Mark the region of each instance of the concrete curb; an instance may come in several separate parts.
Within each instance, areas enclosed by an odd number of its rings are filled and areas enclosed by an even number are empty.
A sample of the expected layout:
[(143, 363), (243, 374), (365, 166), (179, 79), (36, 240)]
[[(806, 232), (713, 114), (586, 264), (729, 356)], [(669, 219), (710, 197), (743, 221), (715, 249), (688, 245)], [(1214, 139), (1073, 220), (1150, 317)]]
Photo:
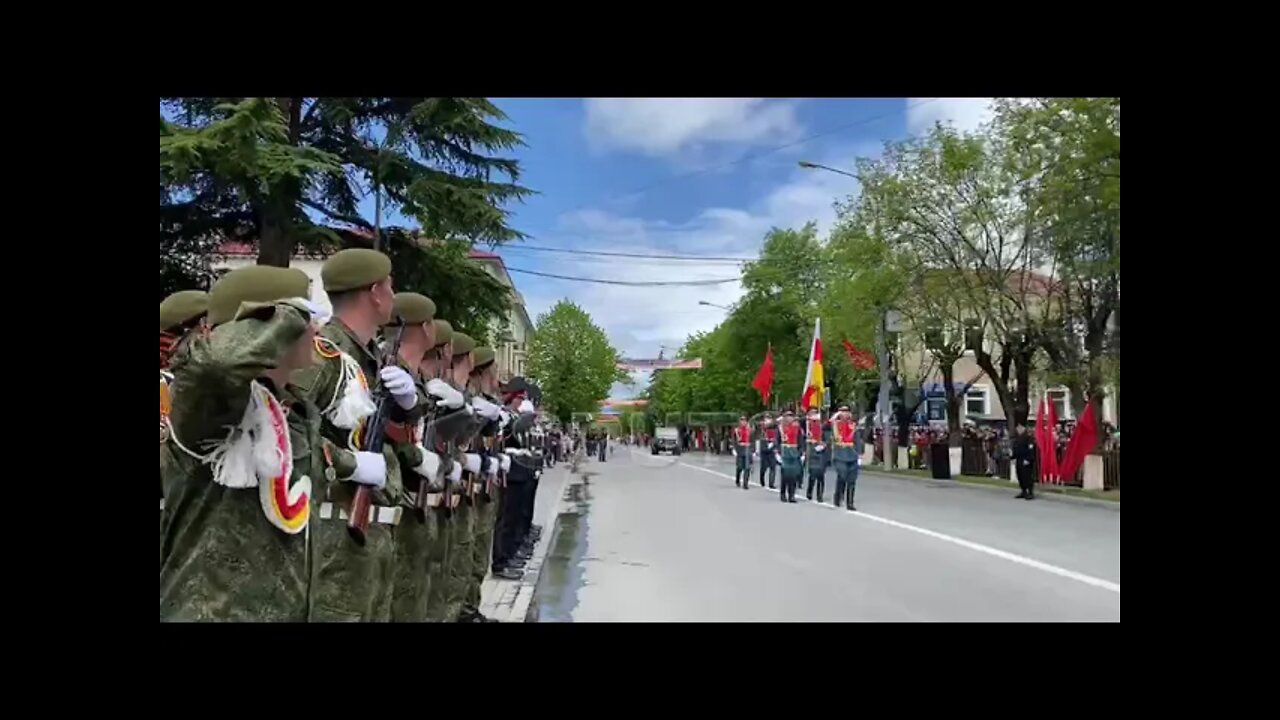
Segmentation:
[(566, 504), (564, 496), (570, 475), (566, 464), (558, 464), (555, 469), (544, 469), (538, 491), (533, 522), (543, 527), (543, 532), (520, 580), (504, 580), (488, 575), (481, 587), (481, 613), (490, 618), (502, 622), (517, 623), (524, 622), (533, 599), (543, 563), (558, 534), (558, 519)]
[[(1011, 483), (1006, 487), (960, 481), (919, 477), (910, 475), (890, 473), (862, 468), (859, 475), (873, 475), (880, 478), (923, 482), (944, 483), (958, 487), (980, 489), (1002, 493), (1007, 493), (1017, 488), (1016, 483)], [(1083, 497), (1079, 497), (1042, 490), (1038, 487), (1039, 492), (1035, 499), (1048, 499), (1054, 501), (1096, 506), (1109, 508), (1119, 511), (1121, 503), (1117, 501), (1112, 501)]]

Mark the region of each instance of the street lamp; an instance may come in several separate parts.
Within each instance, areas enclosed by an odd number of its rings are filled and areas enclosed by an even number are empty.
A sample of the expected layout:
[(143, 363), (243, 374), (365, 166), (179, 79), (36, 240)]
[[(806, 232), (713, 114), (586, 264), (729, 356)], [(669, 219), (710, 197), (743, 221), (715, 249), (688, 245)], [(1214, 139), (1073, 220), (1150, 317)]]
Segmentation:
[(799, 161), (799, 167), (806, 169), (819, 169), (847, 176), (856, 179), (858, 177), (852, 173), (827, 166), (806, 161)]
[(716, 304), (703, 300), (698, 302), (699, 305), (708, 306), (718, 308), (726, 311), (730, 311), (730, 308), (722, 305)]
[[(879, 378), (880, 386), (877, 405), (877, 412), (883, 432), (883, 448), (884, 466), (887, 470), (891, 465), (890, 451), (891, 443), (889, 403), (889, 353), (886, 337), (886, 325), (889, 321), (887, 308), (880, 307), (876, 330), (876, 348), (879, 361)], [(812, 169), (823, 170), (857, 179), (855, 174), (842, 170), (806, 161), (799, 161), (799, 166), (804, 169)]]

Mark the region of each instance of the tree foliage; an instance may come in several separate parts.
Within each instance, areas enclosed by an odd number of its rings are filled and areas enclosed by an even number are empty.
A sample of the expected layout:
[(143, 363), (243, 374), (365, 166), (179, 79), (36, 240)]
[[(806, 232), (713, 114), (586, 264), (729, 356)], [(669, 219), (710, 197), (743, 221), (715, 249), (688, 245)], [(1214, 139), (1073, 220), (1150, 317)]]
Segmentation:
[(471, 244), (497, 245), (523, 236), (509, 225), (509, 204), (532, 192), (518, 184), (519, 163), (501, 154), (523, 143), (518, 133), (495, 124), (506, 119), (500, 110), (484, 98), (294, 98), (169, 98), (161, 100), (160, 140), (162, 291), (207, 285), (209, 253), (225, 240), (252, 240), (259, 245), (259, 263), (286, 267), (297, 248), (312, 250), (344, 242), (332, 224), (372, 231), (376, 222), (359, 214), (360, 199), (375, 191), (386, 207), (418, 222), (421, 236), (444, 242), (435, 248), (398, 250), (387, 232), (377, 240), (394, 255), (396, 277), (421, 276), (419, 281), (400, 281), (402, 289), (423, 288), (469, 330), (479, 332), (501, 316), (506, 298), (498, 291), (485, 272), (470, 272), (460, 257)]
[(566, 298), (537, 318), (535, 334), (529, 348), (527, 374), (542, 388), (544, 408), (567, 426), (574, 412), (597, 412), (613, 382), (627, 379), (626, 374), (617, 368), (619, 357), (603, 330), (594, 324), (590, 315)]

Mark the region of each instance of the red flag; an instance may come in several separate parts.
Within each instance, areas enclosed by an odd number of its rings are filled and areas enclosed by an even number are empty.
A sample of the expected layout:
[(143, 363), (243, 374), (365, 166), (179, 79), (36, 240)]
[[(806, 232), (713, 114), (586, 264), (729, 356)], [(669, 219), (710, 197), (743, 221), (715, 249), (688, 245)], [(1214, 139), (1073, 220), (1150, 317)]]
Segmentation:
[(768, 347), (766, 356), (762, 365), (752, 383), (752, 387), (758, 391), (762, 397), (764, 406), (768, 404), (774, 377), (774, 366), (772, 357), (771, 344)]
[(1040, 482), (1057, 483), (1059, 476), (1056, 449), (1056, 415), (1052, 403), (1046, 398), (1042, 398), (1037, 414), (1036, 425), (1036, 443), (1040, 461), (1039, 466), (1039, 478)]
[(1076, 425), (1074, 433), (1069, 441), (1062, 460), (1061, 473), (1062, 478), (1073, 478), (1076, 472), (1082, 464), (1085, 458), (1094, 447), (1098, 438), (1098, 432), (1093, 402), (1091, 398), (1084, 411), (1084, 415)]
[(862, 350), (853, 345), (846, 338), (841, 342), (855, 369), (864, 370), (875, 367), (875, 360), (874, 356), (870, 351)]

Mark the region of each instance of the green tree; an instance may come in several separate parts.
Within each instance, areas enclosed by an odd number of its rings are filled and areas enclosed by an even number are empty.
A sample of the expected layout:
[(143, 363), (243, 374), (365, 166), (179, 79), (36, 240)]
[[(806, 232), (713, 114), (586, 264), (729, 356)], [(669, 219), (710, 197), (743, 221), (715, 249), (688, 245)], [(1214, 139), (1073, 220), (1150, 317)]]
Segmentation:
[(566, 298), (556, 304), (551, 310), (539, 316), (529, 350), (527, 373), (543, 390), (543, 405), (567, 427), (574, 412), (597, 412), (612, 383), (626, 379), (626, 373), (616, 368), (620, 358), (602, 330), (594, 324), (589, 314)]
[(1086, 394), (1096, 400), (1096, 412), (1100, 412), (1107, 382), (1118, 374), (1120, 310), (1120, 98), (1037, 98), (1029, 100), (1006, 100), (998, 103), (994, 130), (1009, 149), (1005, 164), (1023, 188), (1022, 196), (1027, 205), (1028, 225), (1044, 248), (1054, 276), (1055, 317), (1045, 325), (1040, 339), (1049, 357), (1052, 376), (1069, 387), (1076, 412), (1081, 412)]
[[(493, 123), (506, 118), (497, 107), (483, 98), (169, 98), (161, 100), (161, 250), (162, 292), (182, 286), (199, 287), (209, 282), (208, 253), (226, 239), (258, 242), (260, 264), (287, 266), (296, 248), (327, 249), (350, 242), (349, 233), (336, 232), (326, 223), (337, 222), (365, 232), (359, 243), (389, 250), (398, 289), (424, 292), (451, 311), (464, 327), (480, 334), (503, 314), (507, 298), (484, 273), (469, 272), (464, 259), (473, 242), (492, 246), (523, 236), (509, 226), (507, 205), (532, 192), (518, 184), (519, 163), (498, 155), (523, 143), (519, 134)], [(420, 223), (419, 235), (445, 244), (428, 248), (410, 242), (398, 249), (390, 232), (372, 233), (383, 226), (380, 216), (370, 220), (359, 215), (360, 198), (374, 193), (378, 210), (396, 210)], [(313, 222), (310, 212), (325, 219), (322, 223)]]

